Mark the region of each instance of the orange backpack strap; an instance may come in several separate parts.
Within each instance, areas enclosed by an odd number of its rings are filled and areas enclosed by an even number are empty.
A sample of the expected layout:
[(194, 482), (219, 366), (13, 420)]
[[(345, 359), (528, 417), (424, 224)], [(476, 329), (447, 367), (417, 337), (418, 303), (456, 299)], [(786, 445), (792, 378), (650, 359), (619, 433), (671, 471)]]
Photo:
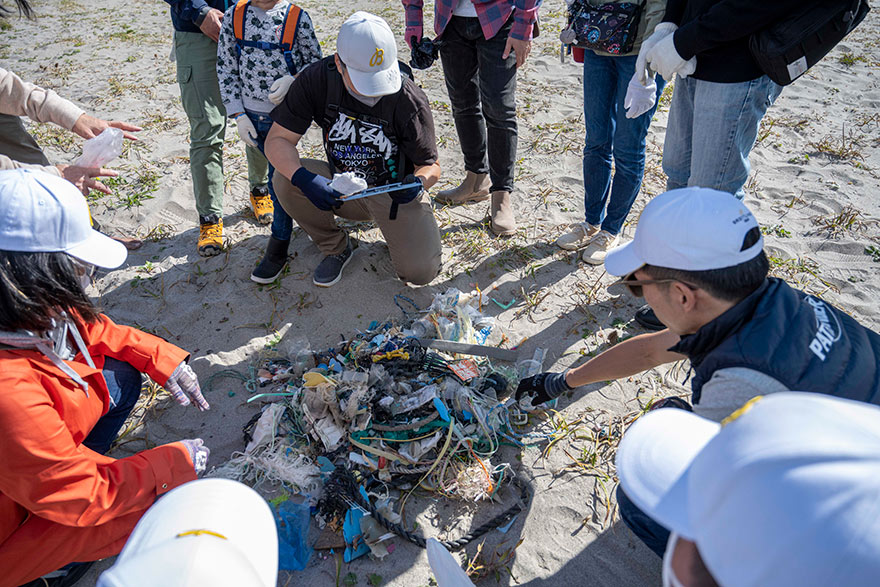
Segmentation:
[(233, 30), (235, 39), (242, 41), (244, 40), (244, 26), (248, 5), (250, 4), (249, 0), (239, 0), (236, 4), (233, 13)]
[(302, 11), (300, 7), (291, 3), (285, 16), (284, 27), (281, 44), (284, 51), (291, 51), (294, 45), (296, 39), (299, 22)]

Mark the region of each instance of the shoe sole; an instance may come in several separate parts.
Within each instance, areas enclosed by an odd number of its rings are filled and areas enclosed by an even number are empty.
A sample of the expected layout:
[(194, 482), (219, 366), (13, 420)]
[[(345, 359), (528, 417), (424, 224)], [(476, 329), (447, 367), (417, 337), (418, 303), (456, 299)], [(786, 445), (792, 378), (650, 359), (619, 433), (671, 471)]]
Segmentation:
[(329, 282), (318, 282), (313, 277), (313, 284), (319, 287), (330, 287), (334, 285), (340, 281), (342, 277), (345, 268), (353, 257), (354, 253), (354, 248), (352, 252), (343, 264), (337, 276), (333, 281)]
[(257, 217), (258, 222), (261, 224), (265, 225), (269, 224), (273, 222), (274, 218), (273, 214), (264, 214), (263, 216)]
[(502, 231), (497, 230), (493, 225), (490, 225), (490, 229), (492, 233), (500, 237), (516, 235), (517, 229)]
[(198, 249), (198, 254), (203, 257), (210, 257), (219, 255), (221, 253), (222, 249), (218, 247), (212, 246), (201, 248)]
[(570, 251), (577, 251), (581, 250), (585, 248), (589, 245), (591, 241), (587, 241), (586, 243), (575, 245), (563, 245), (557, 242), (555, 243), (560, 249)]
[(479, 193), (464, 199), (459, 200), (455, 199), (446, 199), (438, 195), (434, 197), (434, 200), (440, 203), (448, 205), (462, 205), (485, 201), (489, 199), (490, 195), (487, 191), (486, 195)]
[(582, 260), (586, 263), (594, 266), (598, 266), (603, 264), (605, 260), (603, 257), (601, 260), (597, 260), (590, 258), (583, 258), (582, 256)]
[(250, 276), (250, 278), (253, 282), (264, 285), (273, 283), (282, 273), (286, 265), (273, 276), (266, 278), (261, 277), (257, 276), (252, 273)]
[(634, 320), (641, 326), (645, 329), (651, 331), (657, 332), (663, 330), (668, 327), (664, 326), (666, 325), (652, 323), (642, 319), (640, 317), (637, 312), (634, 316)]

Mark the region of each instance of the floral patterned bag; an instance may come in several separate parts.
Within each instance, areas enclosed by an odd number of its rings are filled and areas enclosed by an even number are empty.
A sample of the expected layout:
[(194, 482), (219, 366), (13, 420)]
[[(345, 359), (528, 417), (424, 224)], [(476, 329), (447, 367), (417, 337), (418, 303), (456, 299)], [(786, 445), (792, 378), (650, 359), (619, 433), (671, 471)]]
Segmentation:
[(611, 2), (593, 6), (586, 0), (575, 0), (568, 5), (568, 27), (559, 35), (562, 43), (588, 49), (593, 49), (613, 54), (625, 54), (632, 50), (637, 35), (644, 2)]

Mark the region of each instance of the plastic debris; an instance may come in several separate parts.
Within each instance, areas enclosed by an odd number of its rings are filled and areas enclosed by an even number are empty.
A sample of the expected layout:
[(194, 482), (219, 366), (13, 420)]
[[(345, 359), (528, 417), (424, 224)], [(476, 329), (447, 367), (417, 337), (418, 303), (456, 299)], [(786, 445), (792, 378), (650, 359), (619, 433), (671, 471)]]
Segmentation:
[[(382, 559), (393, 549), (391, 526), (399, 524), (406, 499), (416, 487), (444, 497), (477, 503), (491, 498), (513, 477), (511, 469), (497, 454), (502, 442), (521, 446), (527, 439), (514, 428), (528, 419), (513, 399), (503, 399), (513, 388), (517, 377), (540, 369), (544, 351), (516, 365), (492, 362), (500, 355), (515, 358), (517, 353), (491, 345), (507, 338), (496, 333), (495, 320), (479, 311), (485, 298), (478, 291), (467, 294), (452, 288), (435, 296), (429, 307), (422, 311), (409, 299), (404, 323), (371, 321), (367, 329), (327, 349), (315, 349), (302, 337), (280, 345), (287, 356), (277, 353), (251, 368), (251, 376), (238, 378), (268, 388), (250, 398), (272, 402), (246, 426), (247, 448), (210, 474), (254, 483), (277, 482), (287, 493), (305, 495), (321, 528), (342, 533), (346, 546), (344, 558), (347, 562), (368, 553)], [(428, 335), (455, 349), (479, 350), (481, 354), (462, 357), (453, 350), (430, 350), (419, 338)]]
[(302, 570), (306, 567), (313, 551), (308, 545), (308, 534), (310, 518), (309, 514), (310, 510), (309, 506), (305, 504), (298, 504), (288, 500), (279, 504), (275, 511), (275, 517), (279, 541), (279, 568), (285, 570)]

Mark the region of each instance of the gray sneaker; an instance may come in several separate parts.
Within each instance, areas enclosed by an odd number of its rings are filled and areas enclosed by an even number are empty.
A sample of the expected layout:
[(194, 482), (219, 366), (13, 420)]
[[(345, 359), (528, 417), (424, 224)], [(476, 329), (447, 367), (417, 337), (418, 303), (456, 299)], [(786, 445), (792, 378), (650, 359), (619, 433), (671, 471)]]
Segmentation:
[(313, 276), (313, 283), (318, 286), (323, 287), (330, 287), (334, 285), (341, 279), (343, 270), (352, 257), (353, 251), (350, 241), (346, 244), (346, 249), (341, 253), (334, 255), (328, 255), (321, 261), (315, 270)]

